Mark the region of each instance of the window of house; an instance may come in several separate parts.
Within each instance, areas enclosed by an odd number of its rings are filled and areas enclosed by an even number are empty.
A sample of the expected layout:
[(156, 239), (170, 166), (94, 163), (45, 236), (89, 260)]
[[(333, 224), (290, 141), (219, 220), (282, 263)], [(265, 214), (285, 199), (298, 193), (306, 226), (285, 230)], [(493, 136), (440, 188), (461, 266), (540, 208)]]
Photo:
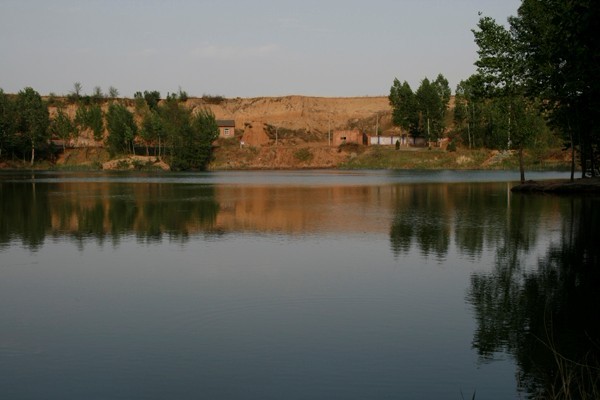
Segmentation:
[(230, 132), (230, 129), (229, 128), (225, 128), (224, 130), (224, 134), (225, 136), (229, 136)]

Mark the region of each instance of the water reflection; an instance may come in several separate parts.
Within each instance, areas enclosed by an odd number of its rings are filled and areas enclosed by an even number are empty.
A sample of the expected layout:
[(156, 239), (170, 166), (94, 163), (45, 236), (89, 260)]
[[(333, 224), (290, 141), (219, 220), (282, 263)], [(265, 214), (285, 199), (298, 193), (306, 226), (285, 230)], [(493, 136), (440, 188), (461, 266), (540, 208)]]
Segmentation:
[(261, 186), (163, 183), (79, 182), (5, 182), (0, 184), (0, 195), (3, 217), (0, 243), (6, 244), (13, 240), (20, 240), (31, 249), (38, 248), (47, 236), (69, 238), (79, 242), (95, 238), (100, 244), (108, 239), (116, 245), (123, 236), (134, 236), (141, 242), (161, 240), (165, 237), (185, 241), (191, 235), (211, 235), (248, 233), (300, 235), (347, 233), (351, 232), (386, 234), (395, 187), (388, 186)]
[(215, 199), (215, 188), (209, 185), (185, 185), (154, 183), (125, 184), (84, 182), (65, 183), (5, 182), (0, 185), (0, 199), (2, 210), (2, 222), (0, 234), (0, 244), (6, 245), (12, 240), (20, 240), (33, 251), (40, 246), (48, 235), (52, 237), (69, 237), (79, 243), (91, 238), (103, 243), (108, 238), (117, 245), (122, 237), (134, 235), (142, 242), (162, 241), (163, 237), (185, 241), (191, 233), (212, 233), (220, 206)]
[(472, 277), (468, 298), (475, 308), (477, 327), (473, 343), (482, 359), (491, 359), (499, 352), (509, 353), (516, 358), (520, 387), (536, 398), (595, 398), (600, 387), (600, 320), (598, 312), (600, 308), (600, 250), (597, 239), (598, 227), (600, 223), (600, 198), (576, 198), (562, 199), (560, 212), (563, 216), (558, 238), (549, 242), (544, 251), (534, 262), (527, 257), (534, 242), (547, 232), (535, 232), (539, 224), (535, 221), (541, 217), (539, 197), (518, 196), (514, 199), (501, 244), (497, 249), (494, 271), (490, 274), (475, 273)]
[[(143, 276), (151, 290), (139, 292), (140, 299), (107, 309), (159, 310), (168, 317), (186, 308), (191, 316), (204, 306), (208, 315), (219, 315), (226, 324), (198, 322), (196, 333), (215, 328), (213, 337), (189, 337), (190, 344), (203, 339), (207, 345), (195, 355), (204, 362), (203, 351), (218, 348), (237, 365), (243, 352), (227, 352), (240, 343), (239, 326), (253, 326), (247, 312), (258, 318), (257, 335), (243, 336), (246, 344), (256, 341), (273, 351), (270, 340), (280, 341), (281, 364), (288, 361), (286, 354), (291, 352), (296, 362), (306, 356), (306, 346), (297, 335), (305, 327), (322, 349), (338, 349), (341, 359), (356, 355), (355, 348), (366, 348), (354, 366), (381, 365), (372, 375), (390, 373), (389, 386), (398, 388), (400, 376), (407, 376), (421, 363), (420, 377), (425, 376), (443, 352), (455, 353), (446, 359), (469, 358), (470, 316), (464, 317), (464, 292), (468, 284), (467, 300), (473, 307), (476, 325), (472, 343), (482, 363), (510, 354), (517, 363), (520, 387), (535, 396), (552, 395), (571, 361), (594, 366), (600, 350), (599, 285), (600, 248), (597, 244), (597, 230), (600, 223), (600, 200), (596, 198), (573, 199), (541, 196), (512, 196), (508, 182), (462, 183), (300, 184), (266, 184), (260, 179), (249, 185), (213, 182), (165, 182), (155, 179), (95, 180), (0, 181), (0, 245), (6, 248), (19, 241), (32, 252), (42, 248), (48, 239), (75, 242), (81, 249), (87, 240), (121, 246), (136, 254), (114, 260), (118, 273), (106, 266), (79, 270), (56, 263), (71, 274), (106, 274), (113, 288), (123, 283), (123, 294)], [(256, 298), (271, 306), (247, 309), (231, 318), (213, 310), (224, 299), (245, 304)], [(159, 265), (141, 274), (135, 264), (141, 257), (139, 243), (155, 243), (161, 251), (145, 259), (161, 258)], [(164, 322), (150, 314), (147, 325), (134, 326), (148, 336), (153, 331), (158, 342), (165, 340), (156, 325)], [(572, 373), (573, 388), (586, 388), (594, 369), (580, 369)], [(163, 251), (169, 241), (188, 243), (189, 259)], [(340, 386), (348, 387), (346, 377), (365, 376), (365, 371), (354, 375), (343, 369), (349, 363), (339, 360)], [(421, 275), (430, 256), (445, 268)], [(23, 287), (37, 287), (28, 282), (43, 271), (22, 276)], [(106, 285), (94, 286), (97, 279), (88, 280), (93, 293), (103, 293)], [(437, 381), (441, 375), (452, 376), (451, 367), (435, 369)], [(371, 299), (358, 319), (359, 300)], [(166, 285), (168, 296), (155, 298), (156, 290)], [(465, 350), (450, 347), (466, 337)], [(185, 339), (188, 331), (179, 331), (180, 320), (172, 328)], [(181, 265), (172, 272), (167, 270), (175, 258)], [(320, 328), (326, 324), (335, 335), (326, 336)], [(99, 296), (98, 304), (103, 305), (114, 296)], [(97, 258), (113, 257), (95, 248)], [(79, 299), (79, 279), (71, 297)], [(354, 342), (347, 338), (358, 332), (364, 334)], [(294, 326), (278, 337), (273, 331)], [(306, 309), (318, 298), (328, 301)], [(274, 306), (283, 311), (270, 320)], [(31, 314), (15, 312), (14, 321)], [(107, 311), (105, 321), (114, 321), (114, 315)], [(240, 368), (240, 376), (256, 370)], [(80, 326), (89, 326), (87, 312)], [(215, 378), (206, 367), (207, 382)], [(224, 239), (203, 243), (205, 237)], [(223, 337), (229, 338), (227, 347), (218, 340)], [(428, 310), (432, 319), (421, 318)], [(339, 350), (342, 338), (348, 344)], [(407, 353), (413, 361), (404, 363)], [(48, 268), (49, 280), (55, 271)]]
[(390, 229), (390, 238), (391, 248), (396, 258), (405, 255), (411, 251), (411, 246), (415, 244), (424, 256), (431, 254), (443, 260), (454, 242), (459, 252), (472, 257), (479, 257), (486, 246), (494, 246), (501, 235), (498, 228), (506, 218), (506, 213), (510, 211), (511, 196), (510, 185), (505, 183), (471, 184), (455, 184), (397, 185), (394, 191), (394, 215)]

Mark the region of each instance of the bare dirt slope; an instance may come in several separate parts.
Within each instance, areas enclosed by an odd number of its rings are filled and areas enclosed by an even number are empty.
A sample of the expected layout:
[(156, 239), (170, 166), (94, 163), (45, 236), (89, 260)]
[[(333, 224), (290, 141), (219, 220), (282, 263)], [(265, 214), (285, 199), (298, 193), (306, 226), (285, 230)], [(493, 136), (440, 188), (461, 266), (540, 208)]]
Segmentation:
[(390, 106), (387, 97), (367, 97), (333, 98), (297, 96), (287, 96), (285, 97), (270, 97), (225, 99), (218, 104), (210, 104), (202, 99), (191, 99), (186, 102), (190, 108), (207, 107), (214, 113), (217, 119), (233, 119), (236, 123), (236, 130), (243, 132), (242, 140), (249, 145), (258, 146), (270, 143), (273, 139), (273, 133), (269, 131), (269, 126), (274, 130), (303, 131), (311, 135), (313, 141), (322, 141), (326, 139), (329, 130), (357, 128), (373, 131), (378, 117), (380, 126), (389, 125)]

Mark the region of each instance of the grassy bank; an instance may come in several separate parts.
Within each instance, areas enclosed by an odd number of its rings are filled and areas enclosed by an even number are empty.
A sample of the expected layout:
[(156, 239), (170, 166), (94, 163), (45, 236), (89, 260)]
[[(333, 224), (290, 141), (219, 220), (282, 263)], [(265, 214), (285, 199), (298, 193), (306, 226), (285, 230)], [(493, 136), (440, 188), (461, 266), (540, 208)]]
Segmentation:
[[(431, 149), (418, 149), (396, 150), (390, 147), (370, 147), (365, 151), (352, 157), (346, 162), (342, 163), (339, 167), (349, 169), (430, 169), (434, 170), (445, 169), (517, 170), (519, 166), (517, 154), (513, 152), (502, 152), (484, 149), (472, 150), (461, 150), (450, 152), (437, 148)], [(559, 150), (548, 150), (548, 151), (525, 155), (525, 166), (527, 170), (567, 170), (571, 167), (566, 153)]]
[[(256, 147), (248, 146), (240, 147), (238, 143), (232, 141), (219, 144), (215, 149), (209, 170), (242, 170), (255, 169), (259, 170), (278, 169), (408, 169), (431, 170), (451, 169), (456, 170), (519, 170), (517, 153), (483, 149), (473, 150), (461, 149), (451, 152), (440, 149), (413, 148), (397, 150), (393, 147), (375, 146), (357, 146), (333, 147), (315, 144), (306, 144), (302, 146), (264, 146)], [(107, 151), (101, 148), (70, 149), (59, 155), (55, 162), (44, 161), (35, 164), (33, 169), (27, 161), (3, 162), (1, 168), (28, 169), (76, 170), (80, 171), (110, 169), (169, 169), (166, 164), (157, 162), (156, 158), (146, 159), (146, 157), (126, 155), (111, 158)], [(569, 153), (555, 149), (525, 154), (526, 171), (553, 170), (570, 170)]]

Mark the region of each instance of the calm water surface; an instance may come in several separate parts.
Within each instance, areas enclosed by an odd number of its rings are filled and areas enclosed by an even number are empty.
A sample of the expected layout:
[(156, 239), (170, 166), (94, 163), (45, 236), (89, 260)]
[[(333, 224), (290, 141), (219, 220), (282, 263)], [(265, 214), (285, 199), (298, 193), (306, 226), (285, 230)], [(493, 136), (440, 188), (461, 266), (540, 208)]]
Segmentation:
[[(596, 317), (598, 273), (591, 266), (599, 259), (593, 240), (599, 222), (600, 201), (595, 197), (578, 198), (512, 195), (510, 189), (518, 175), (511, 172), (356, 172), (309, 171), (303, 172), (230, 172), (187, 174), (0, 173), (0, 394), (9, 399), (392, 399), (404, 398), (447, 399), (471, 398), (494, 399), (524, 398), (545, 386), (542, 372), (552, 368), (539, 338), (549, 316), (554, 322), (556, 344), (575, 354), (590, 349), (584, 337), (599, 338)], [(562, 173), (529, 174), (532, 179), (566, 177)]]

